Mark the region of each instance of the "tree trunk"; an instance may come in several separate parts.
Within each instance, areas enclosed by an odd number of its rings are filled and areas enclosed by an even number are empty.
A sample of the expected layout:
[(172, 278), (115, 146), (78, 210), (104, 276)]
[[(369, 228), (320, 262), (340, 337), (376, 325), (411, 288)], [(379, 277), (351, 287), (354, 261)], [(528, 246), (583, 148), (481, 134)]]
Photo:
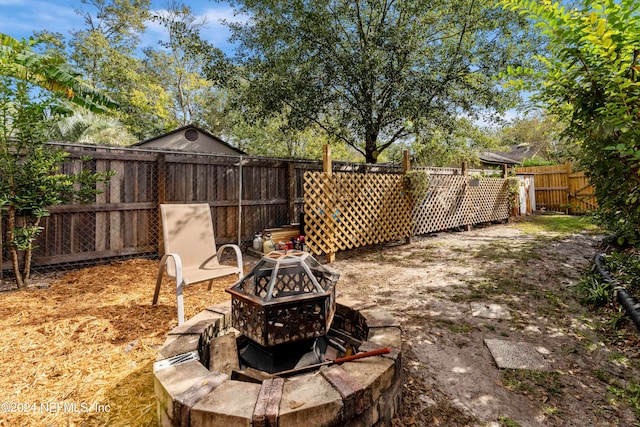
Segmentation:
[(368, 133), (365, 145), (365, 162), (368, 164), (373, 164), (377, 163), (379, 153), (377, 147), (377, 134), (372, 133)]
[(13, 270), (16, 278), (18, 289), (22, 290), (26, 289), (26, 285), (23, 280), (22, 275), (19, 264), (18, 252), (15, 243), (15, 235), (14, 231), (16, 226), (16, 210), (14, 206), (10, 206), (8, 210), (7, 235), (7, 243), (11, 257)]
[[(28, 248), (24, 252), (24, 260), (22, 277), (23, 285), (25, 288), (29, 286), (30, 282), (30, 273), (32, 260), (33, 246), (33, 241), (30, 241)], [(32, 225), (32, 227), (38, 228), (41, 221), (41, 217), (37, 217), (37, 218)]]

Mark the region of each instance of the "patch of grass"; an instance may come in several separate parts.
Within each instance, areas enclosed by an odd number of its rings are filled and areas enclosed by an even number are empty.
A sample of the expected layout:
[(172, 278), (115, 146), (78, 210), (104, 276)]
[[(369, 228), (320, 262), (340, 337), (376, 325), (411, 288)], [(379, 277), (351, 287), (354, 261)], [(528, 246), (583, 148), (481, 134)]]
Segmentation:
[(433, 321), (433, 325), (440, 328), (447, 329), (453, 333), (468, 333), (477, 328), (467, 323), (463, 322), (459, 322), (451, 320), (445, 319), (438, 319)]
[(555, 417), (560, 415), (564, 412), (561, 409), (554, 406), (544, 407), (543, 412), (544, 414), (549, 417)]
[(637, 417), (640, 417), (640, 383), (631, 382), (631, 383), (625, 386), (621, 386), (613, 385), (608, 387), (608, 391), (614, 395), (633, 410)]
[(617, 311), (612, 314), (608, 322), (609, 327), (610, 327), (614, 330), (620, 330), (622, 325), (626, 324), (629, 320), (623, 307), (619, 307)]
[(516, 224), (516, 228), (520, 229), (524, 234), (536, 234), (544, 232), (550, 232), (564, 234), (574, 233), (586, 231), (589, 232), (597, 232), (598, 228), (593, 221), (591, 217), (587, 216), (577, 216), (558, 214), (539, 214), (531, 217), (531, 221), (524, 221)]
[(560, 380), (560, 375), (556, 372), (547, 372), (527, 370), (505, 369), (503, 372), (503, 382), (508, 390), (527, 395), (544, 393), (545, 391), (549, 394), (558, 395), (562, 393), (563, 386)]
[(561, 296), (556, 293), (552, 291), (548, 291), (544, 292), (544, 297), (551, 306), (555, 309), (561, 309), (566, 307), (566, 305), (564, 301)]
[(499, 417), (498, 420), (500, 424), (501, 427), (521, 427), (521, 425), (515, 421), (508, 417)]
[(624, 367), (628, 367), (630, 363), (629, 358), (624, 355), (616, 352), (612, 352), (609, 357), (609, 360), (616, 365)]
[(518, 244), (514, 244), (508, 241), (495, 241), (481, 246), (471, 251), (474, 258), (492, 262), (501, 262), (508, 260), (523, 262), (533, 259), (540, 260), (542, 256), (535, 251), (540, 247), (540, 242), (536, 241), (532, 241)]
[(603, 382), (608, 384), (612, 382), (612, 377), (610, 373), (605, 371), (601, 369), (595, 369), (591, 372), (594, 377)]
[(611, 286), (598, 275), (590, 273), (581, 278), (575, 287), (575, 291), (578, 298), (581, 303), (595, 308), (604, 306), (608, 304), (612, 301), (612, 297)]

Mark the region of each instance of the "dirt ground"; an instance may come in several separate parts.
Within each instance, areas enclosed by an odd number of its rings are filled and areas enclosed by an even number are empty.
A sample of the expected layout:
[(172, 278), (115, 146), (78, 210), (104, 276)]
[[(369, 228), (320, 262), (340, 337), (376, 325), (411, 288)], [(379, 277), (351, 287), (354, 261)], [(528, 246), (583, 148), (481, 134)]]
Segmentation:
[[(627, 398), (615, 391), (638, 383), (640, 346), (639, 333), (629, 321), (620, 321), (614, 330), (608, 317), (577, 302), (573, 288), (600, 247), (602, 237), (592, 232), (550, 232), (536, 225), (536, 216), (517, 223), (491, 225), (465, 232), (445, 232), (413, 239), (412, 244), (397, 243), (340, 253), (330, 268), (340, 273), (337, 291), (353, 299), (372, 299), (397, 317), (402, 325), (405, 380), (402, 411), (393, 422), (394, 426), (634, 426), (640, 423)], [(132, 260), (34, 279), (35, 288), (25, 292), (0, 292), (0, 317), (4, 329), (0, 337), (0, 426), (128, 426), (156, 426), (153, 392), (152, 363), (168, 331), (176, 325), (174, 295), (167, 279), (156, 308), (150, 304), (157, 271), (157, 260)], [(498, 370), (483, 340), (490, 338), (534, 344), (552, 369), (548, 372)], [(205, 283), (185, 289), (185, 310), (188, 318), (210, 305), (230, 298), (223, 290), (233, 282), (233, 278), (218, 282), (212, 292), (207, 292)], [(499, 304), (511, 318), (489, 319), (471, 315), (477, 305)], [(255, 259), (245, 258), (247, 270)]]
[[(527, 226), (526, 221), (518, 224), (493, 225), (466, 232), (448, 232), (415, 239), (410, 245), (400, 244), (345, 253), (331, 268), (341, 273), (339, 289), (352, 298), (370, 298), (388, 310), (400, 320), (403, 330), (403, 354), (406, 379), (401, 416), (393, 422), (397, 426), (639, 426), (637, 415), (612, 391), (640, 379), (640, 343), (637, 330), (630, 321), (616, 331), (608, 325), (608, 320), (578, 303), (573, 288), (600, 248), (602, 237), (592, 233), (553, 233)], [(485, 338), (532, 343), (550, 365), (551, 372), (499, 370), (484, 342)], [(510, 314), (511, 319), (490, 319), (472, 316), (477, 305), (498, 304)]]

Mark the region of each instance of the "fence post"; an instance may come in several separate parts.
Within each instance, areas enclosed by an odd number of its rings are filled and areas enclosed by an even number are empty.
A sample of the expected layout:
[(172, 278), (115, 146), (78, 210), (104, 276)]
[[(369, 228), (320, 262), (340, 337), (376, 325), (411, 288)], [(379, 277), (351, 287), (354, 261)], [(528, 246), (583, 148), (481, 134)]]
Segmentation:
[(156, 231), (157, 229), (158, 254), (164, 254), (164, 245), (162, 227), (162, 223), (159, 206), (166, 202), (166, 159), (164, 153), (159, 153), (157, 157), (158, 179), (156, 191), (157, 199), (157, 210), (156, 208), (157, 216), (157, 222)]
[(289, 221), (289, 225), (297, 222), (296, 214), (295, 210), (296, 190), (296, 174), (295, 163), (289, 159), (288, 164), (287, 172), (288, 186), (288, 201)]
[[(462, 162), (461, 169), (462, 176), (465, 178), (465, 189), (466, 187), (468, 182), (466, 178), (468, 178), (468, 165), (466, 161)], [(472, 228), (471, 224), (465, 224), (465, 230), (470, 232)], [(470, 206), (464, 206), (465, 214), (468, 213), (469, 207)], [(468, 218), (466, 214), (465, 216), (465, 220), (469, 219)]]
[[(325, 207), (326, 224), (327, 230), (326, 228), (328, 242), (327, 242), (330, 249), (326, 256), (327, 263), (335, 262), (335, 229), (332, 218), (335, 211), (334, 200), (333, 196), (325, 198), (331, 205)], [(331, 195), (333, 190), (331, 181), (332, 171), (331, 147), (327, 144), (323, 146), (323, 161), (324, 183), (324, 190), (326, 195)]]
[(4, 217), (0, 216), (0, 281), (4, 278), (3, 274), (4, 260), (4, 251), (2, 251), (3, 243), (3, 231), (2, 222), (3, 218)]
[(571, 199), (571, 191), (570, 178), (572, 171), (572, 165), (570, 161), (567, 161), (565, 165), (566, 171), (566, 186), (567, 190), (566, 197), (566, 208), (565, 213), (568, 214), (571, 212), (571, 205), (570, 207)]
[[(402, 164), (403, 176), (403, 183), (406, 175), (410, 170), (411, 166), (410, 163), (409, 151), (404, 149), (403, 154), (403, 160)], [(409, 219), (409, 227), (407, 231), (407, 236), (405, 236), (405, 243), (410, 245), (411, 241), (411, 216)], [(409, 214), (410, 216), (412, 213), (412, 208)], [(407, 200), (410, 200), (408, 196), (407, 194)]]

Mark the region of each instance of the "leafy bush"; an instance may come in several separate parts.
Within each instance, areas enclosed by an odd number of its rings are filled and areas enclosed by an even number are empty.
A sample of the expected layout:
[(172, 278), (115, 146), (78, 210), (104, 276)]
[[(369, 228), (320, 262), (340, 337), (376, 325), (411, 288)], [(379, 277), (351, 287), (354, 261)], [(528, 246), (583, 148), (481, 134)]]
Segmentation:
[(612, 290), (610, 285), (595, 274), (591, 274), (582, 278), (578, 283), (576, 287), (576, 293), (578, 298), (582, 304), (594, 307), (601, 307), (609, 304), (612, 300)]
[(536, 22), (537, 26), (548, 39), (548, 53), (544, 56), (532, 56), (530, 67), (519, 67), (509, 70), (514, 86), (534, 91), (533, 100), (544, 103), (550, 112), (564, 119), (567, 124), (564, 136), (576, 144), (579, 163), (594, 186), (598, 204), (598, 218), (602, 225), (620, 236), (619, 243), (640, 244), (640, 109), (640, 54), (638, 48), (640, 37), (640, 3), (636, 0), (604, 0), (600, 2), (584, 1), (576, 6), (556, 2), (521, 0), (503, 0), (499, 3), (506, 9), (520, 12)]
[(533, 157), (528, 159), (524, 159), (522, 163), (522, 167), (537, 166), (548, 166), (557, 164), (556, 162), (542, 159), (535, 157)]
[(48, 207), (72, 201), (86, 202), (95, 200), (94, 195), (98, 193), (95, 183), (107, 180), (113, 173), (94, 173), (88, 170), (83, 170), (75, 174), (63, 174), (63, 166), (67, 161), (68, 153), (44, 144), (44, 131), (51, 118), (55, 116), (55, 98), (45, 96), (41, 99), (31, 100), (30, 96), (32, 88), (28, 83), (0, 77), (0, 218), (6, 218), (6, 239), (2, 239), (9, 252), (18, 288), (23, 289), (29, 285), (32, 252), (36, 247), (35, 242), (42, 229), (41, 219), (49, 215)]
[(619, 253), (613, 253), (604, 258), (605, 265), (608, 270), (616, 279), (624, 287), (631, 293), (636, 296), (640, 296), (640, 254), (636, 253), (629, 253), (621, 252)]

